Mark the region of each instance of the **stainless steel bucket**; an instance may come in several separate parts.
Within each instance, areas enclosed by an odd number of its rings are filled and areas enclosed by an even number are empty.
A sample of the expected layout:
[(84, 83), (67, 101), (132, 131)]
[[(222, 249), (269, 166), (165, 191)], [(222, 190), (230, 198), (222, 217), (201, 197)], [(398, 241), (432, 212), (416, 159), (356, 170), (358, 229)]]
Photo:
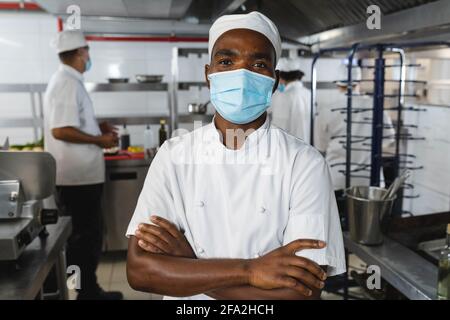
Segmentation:
[(381, 221), (386, 214), (390, 214), (396, 196), (386, 200), (382, 200), (382, 197), (386, 194), (387, 190), (382, 188), (362, 186), (355, 186), (345, 190), (347, 202), (348, 218), (350, 236), (352, 240), (365, 245), (380, 245), (383, 241), (383, 237), (381, 227)]

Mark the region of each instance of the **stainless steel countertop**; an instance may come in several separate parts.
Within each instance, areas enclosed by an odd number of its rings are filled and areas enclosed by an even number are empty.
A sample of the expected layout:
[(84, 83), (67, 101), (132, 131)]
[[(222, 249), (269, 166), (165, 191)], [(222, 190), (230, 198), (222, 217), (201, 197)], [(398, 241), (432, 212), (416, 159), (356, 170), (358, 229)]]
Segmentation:
[(126, 168), (133, 167), (149, 167), (151, 163), (153, 158), (149, 159), (136, 159), (116, 160), (105, 160), (105, 165), (108, 170), (108, 168), (112, 168), (123, 167), (121, 168), (128, 167)]
[(49, 235), (46, 239), (42, 240), (38, 237), (30, 244), (27, 247), (15, 264), (19, 268), (13, 268), (13, 264), (0, 263), (0, 300), (29, 300), (33, 299), (38, 295), (43, 284), (47, 276), (57, 259), (72, 231), (71, 217), (59, 217), (57, 225), (48, 225), (47, 228)]
[(436, 300), (437, 288), (438, 267), (429, 262), (416, 253), (397, 242), (385, 236), (382, 246), (367, 246), (359, 244), (351, 240), (348, 232), (344, 232), (344, 242), (345, 246), (348, 250), (356, 255), (369, 265), (376, 265), (380, 267), (381, 273), (381, 277), (388, 282), (407, 297), (412, 300)]

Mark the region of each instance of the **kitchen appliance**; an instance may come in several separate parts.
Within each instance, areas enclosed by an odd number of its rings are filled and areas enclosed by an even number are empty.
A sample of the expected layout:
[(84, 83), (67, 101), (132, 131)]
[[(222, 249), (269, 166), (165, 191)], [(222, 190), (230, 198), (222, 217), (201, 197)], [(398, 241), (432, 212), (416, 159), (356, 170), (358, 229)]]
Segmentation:
[(385, 215), (390, 214), (391, 209), (396, 196), (389, 198), (383, 200), (383, 196), (389, 191), (383, 188), (362, 186), (355, 186), (346, 190), (348, 213), (348, 219), (350, 235), (352, 240), (365, 245), (380, 245), (383, 241), (383, 237), (381, 229), (383, 219)]
[(158, 83), (162, 81), (163, 77), (163, 75), (145, 75), (141, 74), (135, 76), (137, 82), (140, 83)]
[(189, 103), (188, 106), (188, 112), (191, 114), (206, 114), (207, 110), (207, 105), (211, 102), (209, 101), (205, 102), (207, 103)]
[(57, 223), (58, 210), (44, 208), (44, 200), (52, 196), (55, 187), (56, 165), (54, 158), (48, 152), (22, 152), (0, 151), (0, 261), (16, 260), (26, 247), (30, 243), (38, 236), (44, 237), (47, 235), (44, 225)]

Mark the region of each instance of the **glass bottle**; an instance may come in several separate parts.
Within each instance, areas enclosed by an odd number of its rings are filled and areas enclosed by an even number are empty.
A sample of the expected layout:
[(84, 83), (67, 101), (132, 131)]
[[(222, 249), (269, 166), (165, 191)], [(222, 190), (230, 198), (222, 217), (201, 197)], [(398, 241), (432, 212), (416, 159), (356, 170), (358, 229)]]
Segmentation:
[(165, 125), (166, 121), (162, 119), (161, 121), (160, 119), (160, 124), (161, 126), (159, 130), (159, 146), (161, 146), (167, 138), (167, 132), (165, 128)]

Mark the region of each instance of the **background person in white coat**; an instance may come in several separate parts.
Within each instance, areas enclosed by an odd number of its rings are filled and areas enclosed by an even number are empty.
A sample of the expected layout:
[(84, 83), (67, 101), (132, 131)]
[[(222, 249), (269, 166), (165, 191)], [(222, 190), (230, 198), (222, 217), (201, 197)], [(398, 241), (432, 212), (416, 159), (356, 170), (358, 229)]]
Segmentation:
[[(343, 196), (345, 185), (345, 174), (341, 171), (345, 170), (346, 154), (346, 149), (344, 148), (347, 124), (346, 120), (347, 116), (346, 112), (347, 102), (347, 82), (342, 80), (347, 79), (347, 66), (343, 64), (339, 67), (338, 76), (340, 81), (336, 82), (339, 92), (339, 97), (329, 104), (318, 104), (317, 114), (315, 119), (314, 138), (315, 147), (325, 155), (327, 161), (330, 166), (332, 179), (340, 213), (345, 212), (345, 200)], [(360, 108), (369, 109), (365, 112), (352, 113), (352, 140), (357, 140), (361, 137), (372, 137), (372, 125), (371, 121), (373, 105), (373, 96), (361, 95), (352, 97), (352, 107), (354, 110)], [(370, 151), (366, 151), (352, 150), (351, 157), (351, 170), (360, 168), (364, 170), (352, 172), (351, 185), (353, 186), (370, 184), (370, 167), (363, 168), (364, 165), (370, 165), (371, 161), (371, 155)], [(383, 135), (386, 139), (383, 140), (383, 150), (390, 148), (395, 142), (394, 138), (395, 132), (392, 126), (392, 121), (385, 111), (383, 122), (385, 127)], [(353, 67), (352, 72), (352, 86), (354, 95), (361, 94), (360, 90), (361, 70), (359, 67)], [(352, 144), (352, 149), (363, 149), (370, 150), (371, 139), (366, 139)], [(381, 181), (383, 181), (383, 175), (380, 171)]]
[(58, 207), (63, 215), (70, 215), (72, 219), (72, 233), (68, 241), (67, 256), (68, 265), (77, 265), (80, 269), (81, 287), (78, 291), (78, 299), (121, 299), (122, 295), (118, 292), (104, 292), (97, 283), (96, 270), (101, 253), (103, 226), (102, 228), (101, 202), (102, 190), (105, 179), (105, 168), (103, 152), (102, 148), (109, 148), (116, 145), (118, 139), (114, 127), (106, 123), (98, 124), (95, 118), (92, 102), (83, 83), (83, 73), (89, 70), (91, 64), (89, 54), (89, 48), (83, 35), (80, 31), (68, 30), (57, 34), (55, 45), (61, 63), (57, 71), (53, 74), (45, 92), (44, 111), (44, 149), (52, 154), (56, 161), (56, 183)]
[(301, 80), (304, 74), (300, 69), (300, 60), (292, 58), (281, 58), (277, 66), (280, 73), (280, 82), (277, 90), (272, 97), (271, 107), (268, 111), (271, 116), (273, 124), (310, 144), (310, 107), (311, 93), (309, 89), (305, 88)]

